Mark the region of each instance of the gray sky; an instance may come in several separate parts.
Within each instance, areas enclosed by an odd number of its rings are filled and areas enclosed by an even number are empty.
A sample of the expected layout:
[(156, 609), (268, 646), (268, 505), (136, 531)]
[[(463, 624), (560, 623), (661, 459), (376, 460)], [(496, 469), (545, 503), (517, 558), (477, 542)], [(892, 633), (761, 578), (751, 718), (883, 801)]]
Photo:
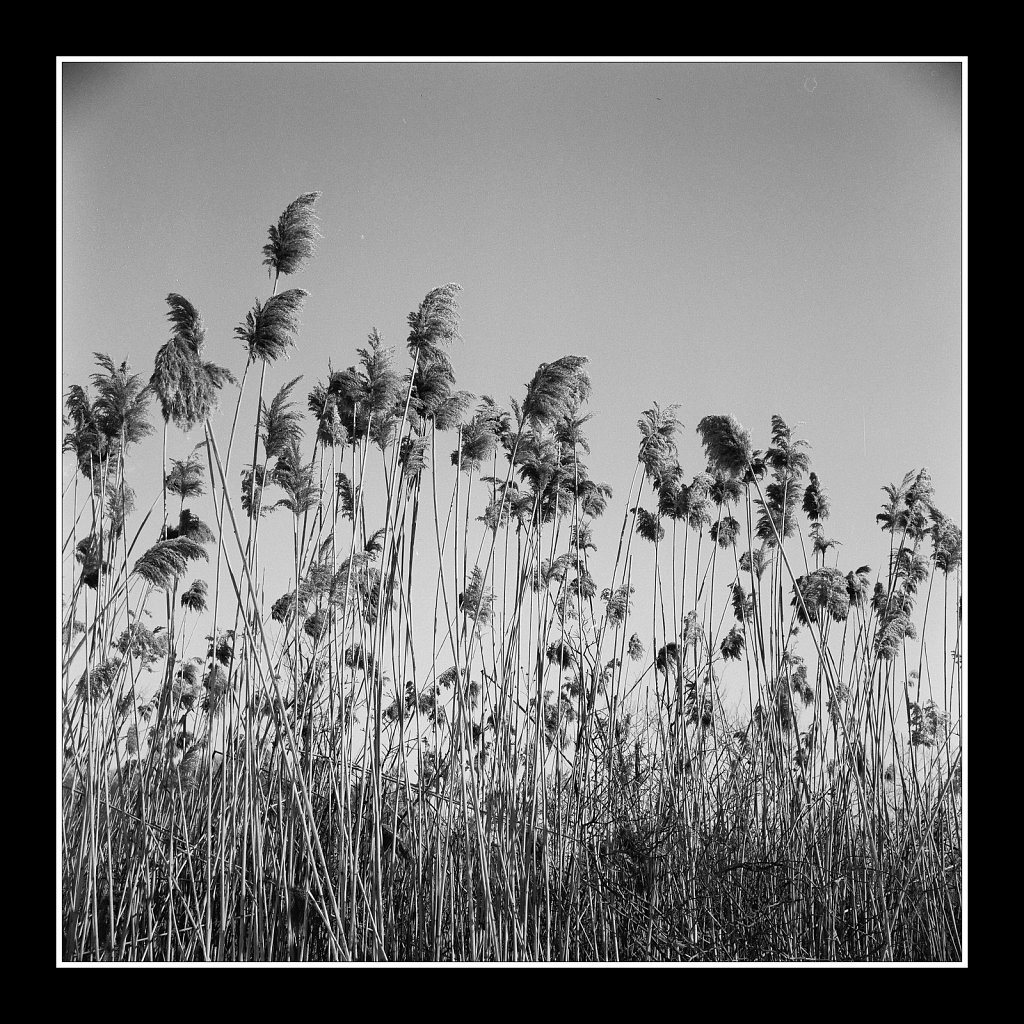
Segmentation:
[[(298, 193), (322, 189), (320, 257), (284, 284), (310, 290), (297, 351), (268, 373), (268, 392), (301, 373), (301, 398), (328, 368), (349, 366), (374, 325), (404, 358), (405, 317), (435, 285), (459, 281), (465, 343), (452, 353), (460, 387), (517, 399), (539, 363), (573, 352), (592, 360), (591, 473), (615, 488), (615, 501), (597, 535), (602, 551), (613, 550), (638, 443), (636, 419), (654, 401), (680, 404), (682, 468), (690, 476), (704, 468), (695, 426), (705, 414), (732, 413), (767, 448), (773, 412), (812, 444), (812, 464), (834, 501), (826, 532), (842, 541), (840, 567), (880, 566), (888, 546), (874, 522), (884, 485), (925, 464), (932, 471), (939, 505), (961, 520), (961, 77), (959, 64), (269, 64), (189, 64), (63, 65), (63, 391), (92, 372), (92, 351), (105, 351), (149, 376), (157, 349), (167, 338), (165, 295), (179, 291), (197, 305), (207, 322), (209, 357), (241, 373), (245, 358), (231, 331), (269, 284), (260, 259), (267, 228)], [(159, 486), (159, 439), (155, 434), (136, 458), (140, 494)], [(226, 437), (234, 399), (226, 399), (214, 428)], [(172, 432), (170, 454), (182, 458), (190, 442)], [(254, 390), (242, 418), (252, 424)]]

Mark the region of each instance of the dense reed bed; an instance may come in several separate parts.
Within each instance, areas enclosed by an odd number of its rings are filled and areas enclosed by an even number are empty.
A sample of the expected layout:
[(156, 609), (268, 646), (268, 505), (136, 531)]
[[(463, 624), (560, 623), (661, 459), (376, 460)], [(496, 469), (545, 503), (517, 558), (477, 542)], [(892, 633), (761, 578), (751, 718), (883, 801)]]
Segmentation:
[[(824, 533), (830, 503), (801, 440), (776, 416), (762, 450), (731, 416), (707, 415), (698, 424), (708, 468), (687, 480), (679, 465), (677, 408), (652, 406), (638, 420), (636, 472), (624, 501), (588, 473), (586, 359), (568, 354), (543, 365), (508, 408), (457, 389), (450, 344), (458, 338), (457, 285), (437, 287), (408, 315), (407, 366), (373, 332), (351, 368), (330, 373), (302, 402), (296, 379), (271, 393), (267, 378), (297, 337), (305, 290), (277, 286), (316, 254), (315, 192), (298, 197), (271, 229), (264, 253), (274, 289), (235, 330), (247, 358), (240, 376), (205, 359), (203, 319), (184, 296), (168, 296), (170, 333), (148, 378), (101, 356), (90, 385), (67, 393), (65, 450), (78, 464), (66, 496), (62, 654), (62, 942), (65, 961), (454, 961), (961, 960), (961, 531), (939, 511), (924, 469), (883, 490), (881, 568), (838, 569), (838, 548)], [(163, 489), (143, 500), (131, 490), (133, 446), (159, 427), (163, 432)], [(289, 591), (265, 595), (268, 518), (289, 520)], [(202, 430), (202, 442), (180, 459), (167, 457), (181, 431)], [(243, 392), (259, 389), (259, 421), (239, 423)], [(724, 671), (745, 690), (738, 714), (722, 696)], [(635, 570), (639, 545), (653, 545), (654, 572)], [(942, 655), (927, 657), (925, 634), (942, 636)], [(600, 519), (606, 558), (594, 558)]]

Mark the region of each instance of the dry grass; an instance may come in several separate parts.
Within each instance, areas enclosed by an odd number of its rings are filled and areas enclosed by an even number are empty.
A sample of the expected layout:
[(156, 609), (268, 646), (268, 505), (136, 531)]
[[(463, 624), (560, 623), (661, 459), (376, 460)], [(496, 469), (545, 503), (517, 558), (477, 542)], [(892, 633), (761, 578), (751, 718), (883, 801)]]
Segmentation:
[[(887, 570), (842, 572), (821, 525), (829, 504), (799, 442), (777, 417), (764, 452), (731, 417), (709, 416), (700, 425), (710, 466), (687, 486), (677, 468), (675, 407), (643, 413), (637, 463), (608, 579), (591, 576), (596, 522), (611, 498), (585, 467), (586, 361), (567, 356), (539, 368), (521, 402), (507, 411), (457, 392), (446, 347), (458, 334), (453, 284), (432, 292), (409, 318), (411, 372), (402, 378), (374, 333), (358, 367), (334, 375), (310, 397), (315, 436), (305, 457), (294, 417), (269, 440), (287, 405), (264, 402), (245, 494), (208, 422), (201, 452), (210, 493), (201, 501), (190, 469), (192, 517), (164, 511), (166, 527), (123, 495), (142, 410), (137, 388), (120, 388), (131, 413), (118, 419), (113, 364), (101, 416), (76, 388), (69, 448), (79, 469), (65, 554), (74, 569), (63, 609), (63, 957), (67, 960), (765, 961), (959, 961), (961, 951), (961, 702), (959, 530), (938, 511), (923, 471), (886, 490)], [(260, 594), (262, 506), (290, 519), (293, 591), (270, 603)], [(300, 197), (304, 228), (283, 273), (312, 255), (311, 195)], [(439, 495), (441, 429), (455, 440), (455, 487)], [(748, 692), (740, 716), (725, 714), (721, 679), (726, 669)], [(926, 618), (942, 616), (943, 650), (938, 666), (925, 658)], [(636, 579), (634, 544), (655, 544), (654, 576)], [(645, 478), (657, 491), (654, 510), (638, 504)], [(162, 626), (133, 627), (148, 610)], [(278, 250), (291, 221), (276, 226)]]

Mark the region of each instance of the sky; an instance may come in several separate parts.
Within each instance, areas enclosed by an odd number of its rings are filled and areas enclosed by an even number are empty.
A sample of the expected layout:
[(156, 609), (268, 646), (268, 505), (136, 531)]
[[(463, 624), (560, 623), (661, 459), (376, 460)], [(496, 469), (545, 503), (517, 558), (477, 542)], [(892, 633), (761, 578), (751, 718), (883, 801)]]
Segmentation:
[[(681, 462), (688, 477), (705, 468), (695, 425), (706, 415), (729, 413), (751, 431), (755, 447), (768, 447), (772, 413), (811, 443), (812, 466), (833, 500), (827, 533), (841, 542), (839, 567), (881, 566), (889, 540), (874, 524), (884, 486), (925, 465), (932, 474), (939, 506), (962, 522), (961, 64), (949, 63), (119, 63), (64, 63), (60, 69), (61, 166), (60, 392), (89, 378), (97, 350), (149, 377), (156, 351), (168, 338), (165, 295), (180, 292), (200, 308), (207, 325), (207, 356), (241, 374), (245, 355), (232, 330), (271, 286), (261, 262), (267, 228), (299, 193), (319, 189), (320, 251), (315, 260), (281, 285), (309, 290), (297, 350), (268, 372), (268, 392), (302, 373), (301, 398), (328, 370), (352, 364), (370, 329), (377, 326), (405, 369), (406, 316), (432, 287), (459, 282), (463, 341), (451, 352), (459, 387), (499, 399), (520, 398), (538, 365), (569, 353), (588, 356), (593, 379), (590, 475), (613, 486), (616, 500), (596, 536), (612, 556), (639, 439), (635, 421), (654, 402), (679, 405)], [(136, 453), (140, 494), (160, 487), (158, 432)], [(169, 455), (182, 458), (200, 436), (172, 432)], [(212, 421), (219, 438), (229, 431), (233, 395)], [(252, 424), (256, 397), (249, 391), (241, 421)], [(71, 479), (72, 459), (64, 457), (63, 483)]]

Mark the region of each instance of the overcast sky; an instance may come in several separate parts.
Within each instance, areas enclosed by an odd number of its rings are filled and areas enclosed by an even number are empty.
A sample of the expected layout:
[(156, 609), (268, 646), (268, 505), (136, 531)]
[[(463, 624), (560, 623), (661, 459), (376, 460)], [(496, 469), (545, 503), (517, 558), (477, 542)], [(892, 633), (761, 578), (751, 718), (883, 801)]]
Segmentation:
[[(209, 357), (241, 374), (245, 357), (231, 330), (270, 288), (260, 252), (268, 227), (298, 193), (320, 189), (321, 254), (285, 284), (310, 290), (297, 351), (268, 373), (268, 392), (302, 373), (301, 396), (333, 366), (348, 366), (373, 325), (404, 355), (405, 317), (435, 285), (460, 282), (464, 343), (452, 353), (460, 388), (517, 399), (539, 363), (570, 353), (588, 356), (594, 384), (591, 475), (613, 485), (619, 522), (638, 443), (636, 419), (652, 402), (680, 404), (682, 468), (691, 476), (705, 465), (694, 426), (707, 413), (732, 413), (765, 448), (773, 412), (812, 444), (812, 464), (834, 501), (827, 532), (841, 541), (840, 567), (879, 566), (888, 544), (874, 523), (883, 485), (925, 465), (932, 471), (939, 505), (961, 520), (961, 76), (959, 63), (557, 64), (64, 64), (62, 100), (63, 325), (61, 390), (87, 379), (97, 350), (148, 374), (167, 333), (165, 295), (180, 291), (199, 307), (207, 323)], [(142, 448), (136, 487), (146, 494), (159, 485), (159, 439)], [(172, 434), (169, 454), (181, 457), (202, 434)], [(226, 437), (234, 400), (227, 399), (213, 426)], [(607, 521), (597, 536), (613, 548), (618, 526)]]

